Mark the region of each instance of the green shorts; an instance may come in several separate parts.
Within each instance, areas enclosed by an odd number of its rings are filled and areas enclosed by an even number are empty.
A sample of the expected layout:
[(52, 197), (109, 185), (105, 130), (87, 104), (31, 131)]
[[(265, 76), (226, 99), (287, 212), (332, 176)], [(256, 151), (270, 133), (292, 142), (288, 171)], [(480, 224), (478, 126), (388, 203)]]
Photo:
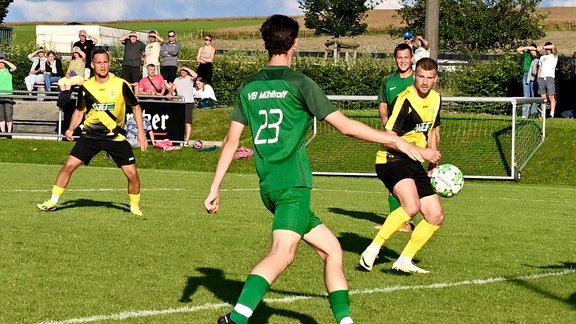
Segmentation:
[(310, 208), (311, 188), (299, 187), (297, 188), (290, 188), (273, 191), (261, 196), (263, 203), (274, 215), (272, 230), (289, 230), (297, 233), (303, 236), (322, 222)]

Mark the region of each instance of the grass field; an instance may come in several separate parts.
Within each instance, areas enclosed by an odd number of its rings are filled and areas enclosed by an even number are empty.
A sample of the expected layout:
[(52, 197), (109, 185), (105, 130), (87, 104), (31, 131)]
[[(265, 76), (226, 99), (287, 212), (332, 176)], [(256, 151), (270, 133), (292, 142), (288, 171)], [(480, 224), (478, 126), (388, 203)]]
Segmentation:
[[(247, 274), (269, 247), (270, 216), (259, 200), (257, 178), (252, 174), (228, 174), (222, 194), (222, 209), (216, 216), (203, 211), (202, 203), (212, 177), (211, 172), (141, 169), (144, 218), (129, 216), (124, 178), (117, 168), (83, 167), (75, 174), (58, 210), (49, 214), (36, 210), (35, 204), (47, 199), (59, 165), (0, 163), (0, 174), (5, 184), (0, 191), (0, 288), (0, 323), (214, 323), (218, 316), (227, 312), (237, 297)], [(357, 271), (356, 266), (359, 255), (375, 234), (373, 225), (382, 223), (387, 213), (386, 194), (377, 179), (316, 177), (313, 195), (313, 208), (339, 238), (345, 253), (345, 270), (351, 286), (352, 315), (358, 323), (572, 323), (576, 309), (576, 247), (573, 243), (574, 223), (570, 219), (576, 211), (573, 187), (501, 182), (468, 181), (459, 197), (443, 200), (447, 216), (446, 224), (417, 256), (420, 266), (431, 271), (428, 275), (400, 275), (389, 270), (409, 237), (404, 233), (396, 234), (383, 249), (372, 273)], [(274, 284), (265, 301), (257, 310), (252, 323), (334, 323), (324, 293), (320, 260), (303, 244), (294, 265)]]

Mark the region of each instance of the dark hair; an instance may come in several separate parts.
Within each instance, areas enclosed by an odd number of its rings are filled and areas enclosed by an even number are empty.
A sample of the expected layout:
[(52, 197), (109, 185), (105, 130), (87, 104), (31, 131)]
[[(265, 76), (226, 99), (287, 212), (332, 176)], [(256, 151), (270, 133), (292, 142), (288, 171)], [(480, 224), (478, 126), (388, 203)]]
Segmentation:
[(265, 43), (265, 47), (269, 54), (269, 56), (282, 54), (286, 54), (290, 48), (294, 45), (295, 40), (298, 36), (299, 30), (299, 26), (297, 21), (285, 15), (272, 15), (263, 23), (260, 29), (262, 37)]
[(407, 50), (411, 51), (410, 52), (411, 57), (413, 55), (412, 51), (412, 47), (409, 45), (405, 43), (401, 43), (396, 46), (394, 50), (394, 57), (396, 57), (397, 53), (397, 52)]
[(195, 80), (195, 81), (199, 81), (206, 84), (206, 81), (200, 76), (198, 76)]
[(98, 54), (105, 54), (109, 60), (109, 55), (107, 51), (104, 49), (100, 48), (93, 50), (91, 57), (93, 62), (95, 56)]
[(553, 45), (553, 43), (551, 42), (546, 42), (544, 45), (544, 46)]
[(421, 58), (416, 64), (416, 71), (419, 67), (426, 71), (438, 71), (438, 66), (437, 62), (433, 59), (429, 58)]

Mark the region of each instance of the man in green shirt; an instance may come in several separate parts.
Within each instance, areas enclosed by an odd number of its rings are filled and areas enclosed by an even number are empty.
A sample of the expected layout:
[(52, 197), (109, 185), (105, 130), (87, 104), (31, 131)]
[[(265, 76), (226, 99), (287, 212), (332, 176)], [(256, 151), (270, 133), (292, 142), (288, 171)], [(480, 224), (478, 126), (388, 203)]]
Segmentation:
[(316, 83), (309, 78), (290, 69), (291, 59), (298, 45), (298, 24), (294, 19), (281, 15), (273, 15), (264, 22), (260, 29), (269, 57), (268, 65), (240, 85), (236, 105), (232, 113), (230, 128), (224, 142), (212, 185), (204, 204), (209, 213), (215, 213), (219, 210), (220, 188), (224, 177), (232, 161), (245, 126), (249, 124), (251, 131), (257, 172), (260, 179), (260, 194), (265, 205), (273, 214), (271, 251), (253, 269), (247, 279), (237, 303), (232, 311), (219, 319), (218, 323), (246, 323), (270, 286), (294, 260), (299, 242), (303, 240), (316, 251), (324, 263), (324, 277), (329, 302), (337, 323), (342, 324), (353, 323), (349, 309), (348, 285), (342, 268), (343, 252), (337, 239), (310, 209), (310, 197), (312, 185), (312, 176), (310, 164), (306, 154), (305, 135), (315, 117), (324, 120), (346, 135), (382, 144), (405, 153), (413, 159), (418, 161), (439, 159), (439, 152), (433, 149), (419, 148), (401, 139), (395, 135), (373, 129), (359, 122), (346, 117), (334, 107)]

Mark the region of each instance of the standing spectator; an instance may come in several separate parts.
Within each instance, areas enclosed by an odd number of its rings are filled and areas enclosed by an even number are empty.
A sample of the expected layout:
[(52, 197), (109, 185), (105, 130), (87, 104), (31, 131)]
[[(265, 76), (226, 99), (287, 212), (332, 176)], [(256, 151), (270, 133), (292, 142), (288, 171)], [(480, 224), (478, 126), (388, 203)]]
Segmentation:
[[(538, 89), (537, 80), (538, 72), (540, 65), (540, 59), (539, 61), (540, 53), (535, 46), (534, 49), (530, 51), (532, 58), (530, 69), (528, 76), (528, 84), (530, 91), (530, 97), (536, 97), (538, 94)], [(525, 107), (524, 105), (522, 117), (524, 118), (533, 117), (537, 116), (538, 111), (537, 104), (534, 103), (528, 106), (532, 108)]]
[(71, 90), (72, 86), (82, 84), (85, 80), (84, 76), (85, 72), (85, 58), (86, 56), (82, 50), (75, 46), (72, 50), (72, 59), (64, 76), (58, 80), (58, 84), (60, 91), (57, 102), (57, 106), (61, 108), (65, 108), (68, 104), (70, 100), (71, 96)]
[(178, 56), (180, 49), (180, 43), (176, 39), (176, 32), (172, 30), (168, 32), (168, 42), (164, 42), (161, 47), (160, 55), (162, 56), (162, 66), (160, 71), (162, 76), (167, 82), (171, 84), (175, 79), (177, 75)]
[(64, 75), (61, 60), (57, 57), (54, 51), (49, 51), (47, 56), (46, 69), (44, 73), (44, 77), (45, 89), (47, 91), (51, 91), (51, 84), (60, 80)]
[[(532, 52), (537, 50), (536, 44), (532, 44), (528, 46), (518, 47), (516, 51), (521, 55), (523, 76), (522, 81), (523, 97), (533, 97), (533, 92), (530, 86), (529, 75), (532, 61), (534, 56), (533, 56)], [(529, 110), (530, 104), (524, 104), (522, 116), (526, 118)]]
[(135, 87), (142, 77), (140, 67), (145, 49), (146, 45), (144, 43), (137, 39), (137, 33), (134, 31), (133, 31), (120, 37), (119, 40), (124, 46), (124, 53), (122, 63), (122, 78)]
[(183, 145), (188, 147), (192, 129), (192, 111), (194, 104), (195, 80), (198, 76), (196, 72), (186, 66), (182, 66), (180, 69), (180, 77), (176, 78), (172, 84), (170, 89), (168, 90), (167, 99), (171, 99), (175, 92), (184, 98), (184, 102), (186, 102), (185, 121), (185, 128)]
[(211, 85), (207, 84), (207, 83), (201, 76), (197, 76), (195, 83), (194, 97), (198, 107), (201, 108), (215, 108), (217, 100), (213, 89)]
[(126, 81), (109, 73), (110, 63), (110, 57), (104, 49), (96, 49), (93, 53), (92, 64), (94, 68), (94, 76), (85, 82), (79, 89), (76, 107), (70, 124), (65, 133), (66, 140), (74, 141), (73, 134), (77, 127), (83, 122), (82, 134), (77, 141), (59, 172), (52, 188), (51, 198), (41, 203), (37, 204), (37, 208), (44, 211), (55, 211), (61, 197), (64, 193), (74, 172), (83, 164), (88, 165), (92, 159), (101, 151), (105, 151), (124, 174), (128, 183), (128, 195), (131, 215), (143, 216), (140, 206), (140, 178), (135, 164), (136, 160), (130, 144), (126, 141), (124, 128), (126, 109), (131, 107), (137, 124), (139, 141), (141, 150), (145, 151), (148, 146), (143, 124), (142, 110), (136, 98)]
[(45, 65), (47, 60), (44, 49), (41, 47), (34, 52), (29, 54), (28, 58), (32, 63), (28, 76), (26, 76), (24, 80), (28, 91), (33, 91), (35, 83), (44, 81), (44, 72), (46, 69)]
[[(9, 90), (9, 92), (0, 92), (1, 95), (8, 95), (12, 94), (13, 86), (13, 77), (12, 73), (17, 69), (15, 65), (7, 60), (5, 55), (2, 53), (0, 53), (0, 90)], [(13, 106), (14, 102), (11, 98), (7, 97), (0, 97), (0, 132), (5, 133), (13, 133)], [(9, 69), (5, 67), (8, 65)], [(12, 138), (8, 136), (7, 138)]]
[(147, 67), (147, 76), (141, 79), (138, 84), (138, 90), (137, 94), (142, 95), (146, 95), (163, 96), (166, 89), (165, 85), (165, 81), (161, 75), (157, 74), (156, 65), (150, 63)]
[[(554, 116), (556, 105), (555, 72), (556, 66), (558, 61), (557, 48), (552, 42), (546, 42), (542, 48), (546, 53), (540, 57), (540, 65), (537, 82), (538, 84), (538, 93), (550, 103), (550, 118), (554, 118)], [(546, 114), (546, 109), (542, 109), (543, 113)]]
[(430, 45), (428, 41), (421, 35), (416, 36), (416, 45), (414, 49), (413, 47), (413, 52), (414, 54), (413, 59), (414, 63), (413, 64), (412, 69), (415, 70), (415, 65), (421, 58), (430, 57)]
[(72, 47), (77, 47), (84, 52), (86, 59), (86, 67), (92, 70), (91, 65), (91, 58), (92, 52), (96, 44), (98, 44), (98, 39), (95, 37), (87, 34), (87, 32), (83, 29), (79, 31), (79, 40), (74, 43)]
[(143, 77), (146, 77), (148, 72), (147, 68), (149, 64), (154, 64), (156, 67), (156, 71), (159, 72), (160, 70), (160, 64), (159, 60), (160, 56), (161, 48), (164, 42), (164, 39), (160, 37), (156, 31), (152, 30), (148, 34), (149, 43), (145, 47), (144, 56), (144, 60)]
[(212, 36), (208, 34), (204, 38), (204, 44), (198, 51), (196, 59), (197, 63), (199, 64), (197, 70), (198, 75), (204, 79), (207, 84), (212, 84), (213, 68), (213, 62), (215, 54), (215, 49), (212, 45)]

